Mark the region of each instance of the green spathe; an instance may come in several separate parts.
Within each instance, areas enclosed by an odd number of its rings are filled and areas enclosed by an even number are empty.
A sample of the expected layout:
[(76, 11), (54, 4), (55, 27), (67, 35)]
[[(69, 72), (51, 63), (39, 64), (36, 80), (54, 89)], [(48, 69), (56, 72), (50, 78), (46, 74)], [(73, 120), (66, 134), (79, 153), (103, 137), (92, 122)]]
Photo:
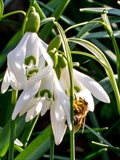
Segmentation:
[(67, 63), (67, 61), (64, 56), (63, 56), (59, 54), (58, 57), (58, 65), (61, 67), (59, 68), (63, 68), (66, 67)]
[(37, 33), (39, 29), (40, 25), (40, 18), (38, 13), (34, 11), (35, 12), (31, 12), (28, 16), (28, 19), (26, 23), (25, 31), (28, 32), (33, 32)]
[(61, 44), (61, 40), (59, 35), (57, 35), (50, 43), (47, 49), (48, 53), (51, 49), (52, 51), (54, 48), (59, 49), (59, 48)]

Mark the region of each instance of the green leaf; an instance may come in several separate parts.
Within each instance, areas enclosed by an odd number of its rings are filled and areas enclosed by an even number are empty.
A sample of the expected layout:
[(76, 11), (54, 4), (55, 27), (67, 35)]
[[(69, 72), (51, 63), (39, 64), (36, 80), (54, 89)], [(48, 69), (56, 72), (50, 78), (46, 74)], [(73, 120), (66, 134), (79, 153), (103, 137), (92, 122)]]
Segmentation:
[(120, 16), (120, 10), (119, 9), (111, 8), (101, 8), (95, 7), (97, 8), (81, 8), (80, 11), (82, 12), (95, 13), (99, 14), (103, 13), (104, 10), (106, 10), (108, 14), (110, 14)]
[(46, 18), (42, 20), (41, 20), (40, 24), (41, 22), (40, 26), (41, 26), (51, 21), (54, 21), (56, 19), (53, 17), (49, 17), (51, 18)]
[[(10, 132), (11, 124), (11, 120), (9, 120), (9, 121), (5, 126), (0, 133), (0, 157), (3, 157), (6, 153), (9, 147), (10, 139)], [(15, 139), (20, 135), (24, 128), (26, 124), (25, 119), (24, 121), (25, 116), (21, 116), (23, 117), (17, 117), (15, 121), (15, 130), (16, 132)]]
[(115, 150), (119, 152), (120, 150), (120, 148), (118, 147), (113, 147), (112, 145), (112, 147), (108, 145), (105, 144), (92, 141), (92, 143), (97, 145), (100, 146), (105, 147), (110, 149)]
[(1, 20), (3, 13), (4, 9), (4, 5), (3, 0), (0, 0), (0, 20)]
[(115, 152), (119, 157), (120, 155), (120, 153), (118, 149), (116, 151), (115, 148), (117, 148), (113, 146), (99, 134), (96, 132), (91, 128), (87, 125), (84, 126), (89, 130), (96, 136), (104, 143), (109, 146), (109, 148)]
[[(77, 28), (77, 31), (79, 31), (76, 37), (80, 37), (78, 38), (82, 37), (83, 38), (84, 33), (87, 37), (86, 33), (92, 30), (93, 29), (94, 29), (101, 26), (102, 25), (101, 21), (102, 23), (102, 18), (100, 17), (98, 18), (96, 18), (88, 22), (89, 23), (85, 22), (87, 23), (80, 29), (78, 30)], [(120, 18), (113, 16), (111, 16), (109, 17), (110, 23), (115, 23), (120, 22)], [(98, 34), (97, 38), (99, 38), (99, 36), (102, 37), (100, 36), (102, 35)]]
[[(62, 2), (61, 0), (59, 4), (51, 16), (52, 17), (53, 17), (57, 20), (58, 20), (66, 8), (68, 4), (70, 1), (71, 0), (65, 0), (67, 1), (62, 0)], [(41, 38), (41, 39), (45, 40), (51, 31), (54, 25), (53, 23), (49, 23), (45, 25), (41, 30), (39, 35)]]
[(103, 66), (105, 70), (107, 75), (109, 78), (115, 94), (117, 105), (119, 113), (120, 115), (120, 100), (119, 96), (120, 98), (120, 94), (118, 88), (118, 87), (115, 80), (113, 71), (107, 59), (101, 50), (95, 46), (95, 45), (90, 42), (86, 40), (75, 38), (69, 38), (68, 41), (71, 42), (76, 43), (82, 46), (87, 49), (98, 59), (99, 63)]
[(52, 132), (50, 124), (39, 136), (36, 136), (38, 137), (34, 139), (23, 151), (24, 152), (22, 152), (14, 159), (17, 160), (23, 159), (28, 160), (36, 160), (41, 157), (42, 157), (42, 156), (50, 147), (50, 137)]
[(102, 148), (104, 149), (101, 149), (91, 154), (90, 154), (81, 160), (90, 160), (94, 158), (95, 157), (96, 157), (104, 152), (108, 151), (107, 150), (107, 148)]

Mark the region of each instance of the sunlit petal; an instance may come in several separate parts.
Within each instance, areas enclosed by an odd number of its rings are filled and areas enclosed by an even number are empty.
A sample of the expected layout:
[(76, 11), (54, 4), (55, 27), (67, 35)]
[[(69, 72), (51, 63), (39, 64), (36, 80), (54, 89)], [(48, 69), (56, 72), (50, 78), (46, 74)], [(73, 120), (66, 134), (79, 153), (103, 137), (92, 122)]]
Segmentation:
[(68, 66), (67, 66), (63, 68), (61, 72), (60, 81), (59, 79), (60, 83), (60, 84), (63, 90), (65, 91), (69, 91), (70, 87), (70, 80), (69, 75)]
[[(54, 76), (53, 76), (53, 69), (47, 74), (47, 76), (44, 78), (42, 80), (41, 82), (40, 88), (39, 90), (41, 94), (41, 91), (46, 91), (45, 93), (47, 94), (46, 96), (47, 96), (47, 98), (49, 98), (49, 99), (53, 97), (53, 81), (54, 81)], [(47, 93), (47, 90), (49, 93)], [(49, 94), (49, 95), (48, 94)], [(45, 95), (44, 95), (45, 96)]]
[(16, 47), (16, 48), (9, 53), (7, 57), (8, 57), (8, 65), (10, 69), (15, 76), (18, 82), (19, 83), (20, 83), (23, 89), (26, 89), (27, 79), (25, 73), (24, 61), (26, 52), (26, 44), (28, 39), (30, 35), (30, 33), (26, 33), (23, 37), (20, 42)]
[(50, 72), (53, 67), (53, 62), (51, 58), (48, 54), (46, 50), (46, 49), (41, 42), (40, 38), (39, 40), (38, 38), (39, 42), (39, 46), (38, 44), (39, 51), (43, 56), (46, 61), (47, 61), (48, 65), (43, 68), (37, 73), (28, 80), (28, 85), (31, 85), (35, 83), (33, 82), (38, 82), (39, 81), (43, 78)]
[(54, 103), (53, 106), (51, 108), (50, 112), (51, 116), (49, 117), (51, 117), (51, 121), (53, 132), (55, 139), (56, 146), (57, 144), (58, 146), (61, 142), (65, 133), (67, 126), (65, 123), (65, 119), (64, 119), (60, 122), (59, 123), (56, 119), (55, 112), (55, 107), (56, 107)]
[(20, 96), (17, 102), (12, 115), (12, 120), (14, 120), (18, 114), (23, 108), (24, 107), (25, 107), (31, 98), (35, 95), (39, 88), (39, 83), (36, 83), (36, 84), (30, 87), (26, 90), (23, 91)]
[(50, 110), (50, 106), (52, 102), (44, 97), (43, 100), (44, 98), (43, 105), (41, 112), (41, 116), (42, 116), (46, 113), (49, 108)]
[(74, 70), (74, 75), (79, 82), (80, 80), (80, 84), (81, 83), (94, 95), (97, 99), (106, 103), (109, 103), (110, 101), (110, 100), (107, 94), (103, 88), (98, 84), (100, 83), (98, 83), (94, 80), (88, 76), (82, 73), (77, 71), (74, 69), (73, 72)]
[(25, 121), (28, 122), (38, 115), (40, 112), (42, 108), (42, 101), (38, 101), (40, 102), (36, 103), (36, 105), (29, 110), (26, 115)]
[(31, 35), (30, 33), (30, 36), (27, 42), (26, 47), (26, 58), (32, 56), (36, 59), (36, 64), (34, 65), (38, 66), (39, 57), (38, 46), (39, 45), (38, 42), (38, 37), (36, 33), (32, 33)]
[(21, 116), (28, 111), (33, 107), (36, 105), (34, 104), (37, 104), (40, 99), (40, 97), (32, 97), (27, 103), (21, 110), (19, 114), (19, 116)]
[(1, 92), (4, 93), (5, 93), (8, 88), (10, 84), (10, 78), (8, 72), (8, 68), (5, 73), (1, 87)]
[(54, 81), (55, 79), (54, 87), (54, 91), (58, 99), (58, 100), (62, 107), (65, 113), (67, 120), (67, 121), (70, 131), (72, 128), (70, 117), (70, 103), (66, 94), (65, 95), (65, 91), (64, 93), (60, 85), (55, 73), (54, 74)]

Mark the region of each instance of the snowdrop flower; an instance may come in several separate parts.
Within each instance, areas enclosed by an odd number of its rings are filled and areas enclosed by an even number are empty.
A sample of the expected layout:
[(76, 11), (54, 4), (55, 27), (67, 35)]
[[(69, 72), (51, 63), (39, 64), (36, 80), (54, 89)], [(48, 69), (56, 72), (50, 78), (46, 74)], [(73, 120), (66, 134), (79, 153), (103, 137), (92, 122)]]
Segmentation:
[[(74, 107), (74, 132), (77, 132), (80, 127), (82, 126), (82, 130), (84, 130), (85, 119), (87, 114), (89, 111), (93, 112), (94, 110), (94, 101), (92, 95), (98, 99), (99, 100), (106, 103), (110, 103), (110, 100), (107, 94), (104, 89), (103, 89), (99, 83), (98, 83), (93, 79), (86, 75), (82, 73), (77, 71), (78, 70), (73, 69), (73, 73), (74, 89), (74, 96), (75, 94), (74, 104), (73, 109)], [(68, 95), (69, 96), (70, 83), (69, 82), (69, 75), (68, 68), (67, 66), (63, 68), (61, 72), (60, 81), (59, 79), (62, 88)]]
[[(73, 73), (74, 87), (74, 92), (76, 96), (76, 97), (80, 97), (85, 100), (88, 104), (88, 111), (94, 111), (94, 103), (92, 95), (98, 99), (99, 100), (106, 103), (110, 103), (110, 100), (107, 94), (100, 84), (95, 81), (95, 80), (88, 76), (82, 73), (77, 71), (78, 70), (73, 69)], [(67, 66), (63, 68), (61, 72), (60, 83), (64, 91), (69, 94), (69, 88), (70, 88), (68, 67)]]
[(26, 32), (25, 34), (17, 46), (12, 51), (8, 53), (7, 60), (7, 66), (8, 66), (2, 83), (1, 90), (2, 93), (6, 92), (7, 88), (8, 90), (9, 85), (11, 85), (13, 89), (17, 90), (21, 90), (21, 89), (25, 90), (26, 89), (30, 86), (38, 82), (43, 78), (49, 73), (53, 66), (53, 62), (49, 55), (47, 54), (47, 50), (46, 52), (48, 46), (38, 37), (36, 33), (30, 32)]
[[(13, 121), (19, 113), (20, 116), (27, 112), (25, 120), (26, 120), (26, 122), (30, 121), (32, 119), (40, 113), (42, 117), (46, 112), (49, 108), (50, 110), (51, 122), (55, 139), (55, 142), (57, 145), (61, 143), (67, 127), (66, 122), (66, 120), (70, 130), (72, 129), (70, 118), (70, 105), (69, 98), (62, 89), (59, 82), (55, 72), (54, 69), (52, 69), (47, 76), (43, 78), (39, 84), (37, 83), (34, 85), (33, 85), (27, 89), (22, 92), (17, 102), (14, 110), (12, 116)], [(39, 87), (39, 91), (36, 93), (38, 87)]]

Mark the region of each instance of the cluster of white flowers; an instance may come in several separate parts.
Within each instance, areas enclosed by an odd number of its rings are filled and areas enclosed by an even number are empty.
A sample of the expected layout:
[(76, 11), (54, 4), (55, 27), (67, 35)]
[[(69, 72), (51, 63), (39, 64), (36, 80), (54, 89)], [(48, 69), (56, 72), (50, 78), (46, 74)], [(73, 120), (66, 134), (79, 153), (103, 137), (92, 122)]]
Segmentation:
[[(60, 144), (62, 140), (66, 130), (68, 124), (70, 131), (72, 128), (70, 117), (70, 108), (69, 95), (65, 92), (69, 93), (70, 88), (68, 66), (65, 67), (61, 70), (60, 79), (58, 79), (55, 71), (53, 68), (53, 61), (47, 52), (48, 45), (43, 42), (37, 35), (36, 33), (26, 32), (17, 47), (10, 52), (7, 57), (7, 68), (2, 84), (1, 88), (1, 92), (4, 93), (8, 89), (9, 85), (15, 90), (23, 90), (21, 94), (18, 99), (12, 115), (12, 120), (14, 120), (18, 114), (21, 116), (26, 113), (26, 123), (32, 119), (39, 114), (44, 115), (49, 108), (50, 112), (51, 122), (52, 126), (56, 145)], [(74, 88), (79, 88), (79, 93), (75, 89), (76, 96), (83, 98), (88, 104), (88, 111), (94, 111), (94, 103), (92, 95), (101, 101), (108, 103), (110, 102), (109, 98), (107, 94), (104, 90), (96, 81), (84, 74), (77, 71), (77, 70), (73, 69)], [(67, 124), (65, 123), (67, 119)]]

